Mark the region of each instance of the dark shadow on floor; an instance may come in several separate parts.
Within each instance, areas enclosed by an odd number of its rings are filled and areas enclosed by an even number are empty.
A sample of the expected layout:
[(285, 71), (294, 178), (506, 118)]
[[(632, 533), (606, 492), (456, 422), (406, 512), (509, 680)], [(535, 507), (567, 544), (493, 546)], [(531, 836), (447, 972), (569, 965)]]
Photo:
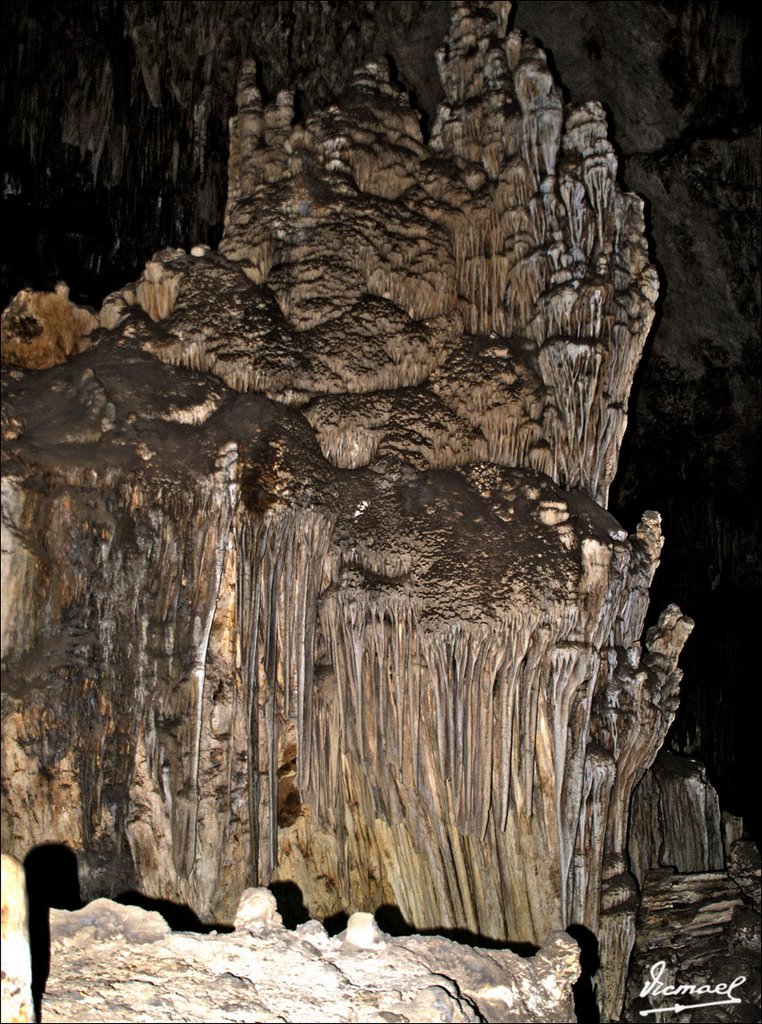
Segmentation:
[(580, 957), (581, 975), (573, 987), (575, 1013), (579, 1024), (600, 1024), (600, 1014), (593, 985), (593, 978), (600, 966), (600, 962), (597, 937), (587, 927), (577, 924), (572, 924), (565, 930), (577, 942), (580, 948)]
[[(286, 929), (293, 930), (310, 919), (310, 914), (305, 904), (301, 888), (294, 881), (274, 881), (267, 887), (276, 899), (277, 908)], [(323, 919), (322, 923), (329, 935), (334, 937), (346, 928), (348, 920), (348, 914), (344, 912), (339, 912)]]
[(24, 861), (24, 866), (29, 904), (29, 928), (32, 969), (32, 994), (37, 1020), (41, 1021), (41, 1005), (50, 969), (50, 943), (49, 912), (51, 908), (77, 911), (81, 906), (77, 859), (72, 850), (62, 844), (44, 844), (30, 851)]
[(446, 928), (418, 930), (408, 923), (398, 906), (385, 903), (377, 909), (374, 915), (376, 921), (381, 930), (392, 936), (398, 937), (419, 934), (427, 936), (440, 936), (467, 946), (489, 949), (506, 949), (522, 957), (529, 957), (538, 952), (539, 947), (530, 943), (501, 941), (461, 928)]
[(275, 897), (278, 911), (286, 928), (292, 930), (309, 920), (309, 914), (304, 904), (303, 897), (300, 887), (291, 881), (281, 881), (271, 883), (268, 888)]
[[(378, 907), (373, 916), (382, 931), (394, 937), (399, 937), (417, 934), (443, 937), (468, 946), (490, 949), (507, 949), (523, 957), (533, 956), (540, 948), (530, 943), (499, 941), (465, 929), (431, 929), (419, 931), (408, 923), (398, 906), (390, 904), (385, 904)], [(309, 919), (310, 915), (305, 905), (300, 887), (292, 881), (274, 882), (268, 887), (275, 897), (278, 911), (281, 915), (285, 927), (292, 930)], [(336, 936), (347, 928), (349, 913), (342, 911), (326, 917), (321, 922), (330, 936)]]
[(149, 897), (137, 891), (132, 890), (117, 896), (114, 901), (122, 905), (135, 906), (147, 911), (151, 911), (159, 913), (173, 931), (183, 931), (207, 934), (213, 931), (220, 933), (233, 932), (232, 926), (213, 923), (209, 924), (202, 922), (192, 909), (186, 905), (166, 900)]
[(346, 912), (340, 912), (325, 918), (322, 923), (330, 936), (335, 936), (346, 929), (348, 924), (349, 916)]

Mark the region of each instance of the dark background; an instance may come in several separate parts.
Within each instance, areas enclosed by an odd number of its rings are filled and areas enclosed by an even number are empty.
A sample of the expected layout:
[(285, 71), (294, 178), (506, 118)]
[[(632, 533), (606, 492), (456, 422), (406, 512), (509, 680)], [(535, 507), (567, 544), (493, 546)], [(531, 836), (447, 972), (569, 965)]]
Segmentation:
[[(637, 378), (627, 436), (611, 501), (612, 510), (630, 530), (647, 507), (661, 511), (667, 546), (653, 587), (652, 618), (671, 600), (697, 621), (681, 661), (684, 672), (681, 707), (669, 740), (674, 749), (703, 758), (726, 810), (744, 817), (750, 832), (759, 838), (757, 689), (760, 677), (755, 639), (761, 627), (759, 522), (760, 434), (760, 39), (758, 4), (700, 0), (518, 1), (512, 22), (547, 48), (570, 102), (600, 99), (608, 110), (623, 185), (645, 197), (652, 252), (662, 282), (657, 317)], [(100, 0), (76, 3), (7, 2), (2, 9), (2, 306), (20, 287), (50, 288), (65, 279), (75, 301), (98, 307), (105, 294), (138, 276), (147, 258), (164, 245), (217, 244), (221, 236), (226, 187), (228, 128), (241, 59), (256, 56), (266, 97), (286, 86), (297, 90), (297, 107), (305, 114), (341, 93), (354, 67), (372, 56), (388, 56), (397, 79), (428, 119), (441, 98), (434, 57), (449, 22), (448, 1), (360, 0), (356, 2), (132, 2)]]

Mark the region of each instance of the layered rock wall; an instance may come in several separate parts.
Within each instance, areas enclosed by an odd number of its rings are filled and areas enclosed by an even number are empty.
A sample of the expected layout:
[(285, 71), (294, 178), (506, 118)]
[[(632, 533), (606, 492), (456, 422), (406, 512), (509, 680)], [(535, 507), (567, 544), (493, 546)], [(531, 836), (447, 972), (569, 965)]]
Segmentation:
[(717, 794), (708, 779), (705, 767), (693, 759), (682, 758), (663, 750), (635, 790), (632, 800), (628, 849), (632, 871), (641, 885), (650, 869), (670, 866), (682, 873), (717, 871), (725, 867), (721, 814)]

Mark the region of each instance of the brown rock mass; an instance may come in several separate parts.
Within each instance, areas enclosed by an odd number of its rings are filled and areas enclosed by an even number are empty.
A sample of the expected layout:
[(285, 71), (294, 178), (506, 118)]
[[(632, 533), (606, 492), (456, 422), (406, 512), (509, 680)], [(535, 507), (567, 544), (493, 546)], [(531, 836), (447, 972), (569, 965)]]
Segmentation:
[(631, 537), (605, 509), (623, 435), (633, 376), (651, 323), (658, 282), (647, 256), (641, 201), (620, 191), (602, 108), (594, 103), (565, 110), (542, 51), (507, 28), (507, 3), (457, 3), (439, 65), (444, 96), (427, 143), (408, 100), (377, 61), (358, 71), (342, 102), (298, 120), (287, 92), (265, 106), (247, 65), (231, 130), (230, 183), (225, 234), (219, 250), (162, 250), (148, 263), (141, 280), (108, 297), (84, 352), (42, 373), (16, 368), (3, 381), (3, 847), (20, 858), (37, 843), (62, 842), (77, 852), (84, 893), (103, 896), (129, 888), (190, 905), (204, 921), (230, 921), (245, 887), (295, 881), (313, 917), (394, 905), (415, 929), (463, 929), (483, 938), (541, 944), (553, 930), (582, 923), (599, 937), (602, 965), (597, 987), (604, 1017), (618, 1013), (633, 936), (637, 892), (625, 859), (630, 796), (663, 741), (677, 704), (678, 655), (693, 624), (673, 605), (643, 638), (648, 591), (662, 545), (659, 515), (648, 511)]

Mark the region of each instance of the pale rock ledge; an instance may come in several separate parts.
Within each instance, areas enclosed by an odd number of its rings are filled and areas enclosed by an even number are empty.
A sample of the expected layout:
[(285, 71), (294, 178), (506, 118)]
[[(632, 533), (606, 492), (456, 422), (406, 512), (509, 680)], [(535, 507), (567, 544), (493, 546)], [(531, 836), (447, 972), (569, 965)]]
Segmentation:
[(321, 924), (312, 920), (289, 932), (268, 909), (273, 898), (267, 890), (257, 889), (244, 892), (234, 932), (204, 934), (173, 932), (157, 913), (100, 899), (75, 912), (51, 910), (51, 965), (42, 1011), (46, 1024), (70, 1022), (245, 1022), (401, 1022), (574, 1022), (572, 986), (579, 973), (579, 949), (566, 933), (554, 933), (534, 957), (524, 959), (507, 950), (470, 948), (437, 936), (384, 937), (369, 915), (354, 914), (345, 937), (330, 938)]

